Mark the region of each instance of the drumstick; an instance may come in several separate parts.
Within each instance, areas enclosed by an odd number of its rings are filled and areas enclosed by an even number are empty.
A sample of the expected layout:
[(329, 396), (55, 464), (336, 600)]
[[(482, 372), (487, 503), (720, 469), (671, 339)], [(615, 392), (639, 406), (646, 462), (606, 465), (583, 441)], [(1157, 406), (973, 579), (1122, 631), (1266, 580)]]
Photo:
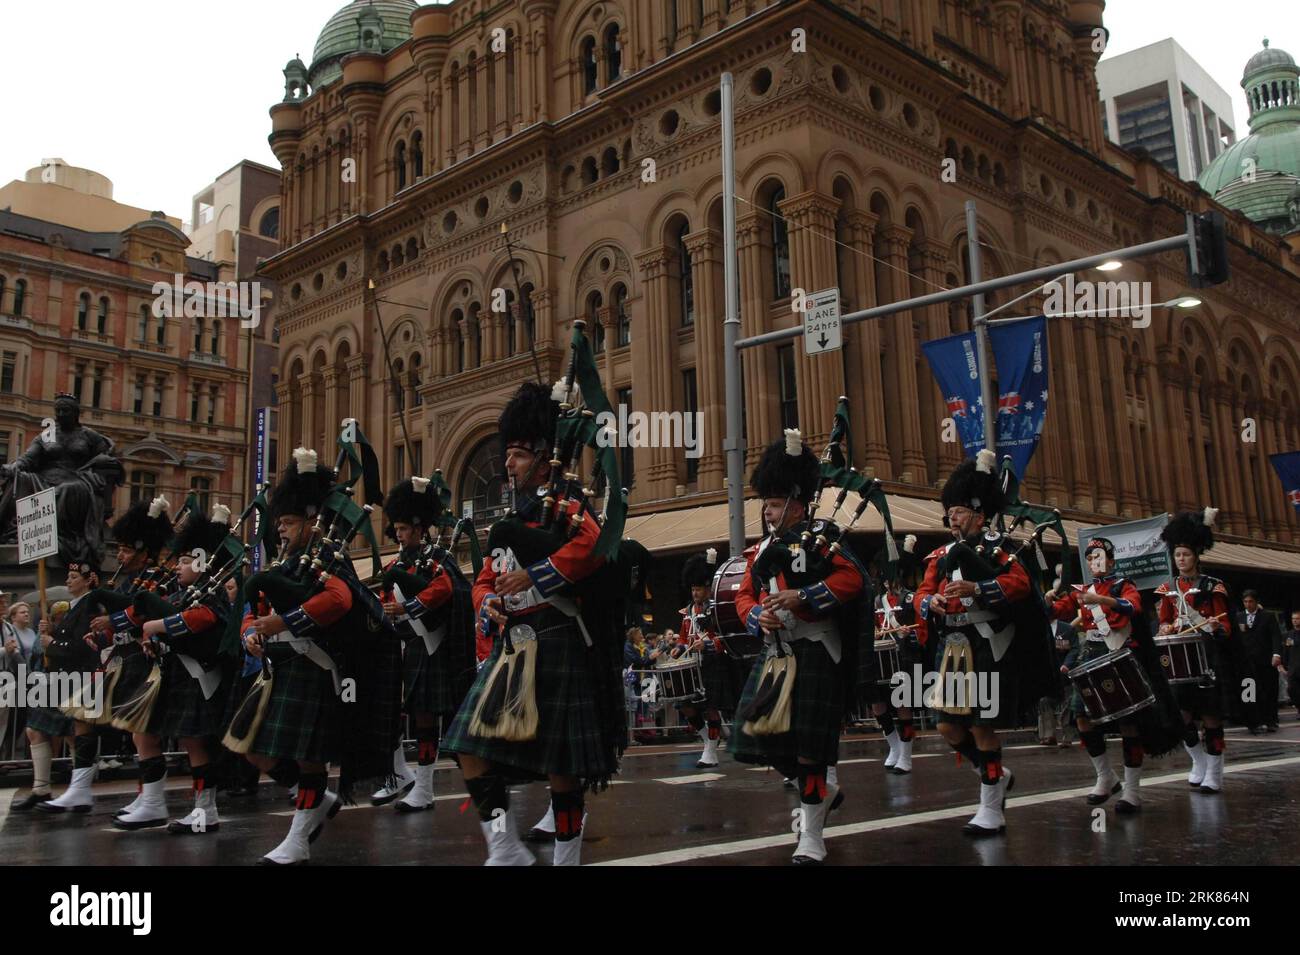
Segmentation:
[(1210, 618), (1205, 618), (1200, 624), (1165, 636), (1179, 636), (1199, 632), (1203, 632), (1202, 628), (1208, 623), (1222, 619), (1228, 615), (1224, 612)]
[(884, 629), (876, 631), (876, 635), (885, 635), (913, 630), (917, 628), (918, 624), (912, 624), (908, 625), (903, 625), (889, 629)]

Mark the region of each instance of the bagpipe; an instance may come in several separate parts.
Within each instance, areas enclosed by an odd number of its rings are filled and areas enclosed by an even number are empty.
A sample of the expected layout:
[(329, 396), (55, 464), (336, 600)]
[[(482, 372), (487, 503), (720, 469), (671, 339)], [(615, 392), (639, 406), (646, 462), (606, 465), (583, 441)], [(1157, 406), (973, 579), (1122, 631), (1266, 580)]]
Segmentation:
[[(122, 590), (116, 589), (116, 582), (125, 565), (119, 564), (106, 586), (93, 589), (88, 596), (91, 606), (109, 614), (116, 613), (131, 608), (136, 593), (147, 592), (165, 592), (174, 584), (176, 567), (180, 556), (173, 545), (165, 557), (156, 563), (145, 567), (133, 577), (127, 587)], [(173, 522), (171, 530), (173, 543), (197, 509), (197, 498), (192, 495)]]

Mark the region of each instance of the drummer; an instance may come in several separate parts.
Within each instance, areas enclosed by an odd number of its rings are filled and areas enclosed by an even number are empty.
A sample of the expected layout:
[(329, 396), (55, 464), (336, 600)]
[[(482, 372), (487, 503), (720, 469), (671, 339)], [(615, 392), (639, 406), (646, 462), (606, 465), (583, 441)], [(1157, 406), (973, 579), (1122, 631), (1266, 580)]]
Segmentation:
[(675, 658), (688, 653), (700, 654), (705, 700), (679, 706), (683, 716), (704, 742), (704, 749), (696, 768), (712, 768), (718, 765), (718, 746), (721, 735), (722, 711), (734, 711), (737, 696), (735, 669), (725, 655), (713, 629), (709, 606), (710, 586), (717, 569), (717, 550), (711, 547), (703, 554), (697, 554), (688, 559), (682, 573), (683, 588), (689, 591), (690, 601), (681, 611), (682, 621), (672, 653)]
[[(898, 670), (908, 675), (908, 685), (915, 685), (914, 668), (918, 663), (924, 668), (925, 632), (918, 628), (913, 602), (915, 585), (921, 567), (914, 553), (917, 537), (910, 534), (905, 537), (897, 562), (890, 562), (886, 551), (879, 552), (873, 561), (881, 573), (879, 593), (876, 598), (875, 617), (876, 636), (882, 640), (892, 640), (897, 646)], [(912, 767), (912, 751), (915, 733), (912, 709), (906, 706), (894, 706), (893, 689), (880, 665), (880, 653), (874, 658), (876, 681), (868, 681), (866, 688), (872, 711), (878, 722), (889, 749), (883, 765), (887, 772), (898, 775), (910, 774)]]
[[(1173, 588), (1168, 581), (1157, 587), (1159, 636), (1203, 632), (1216, 640), (1226, 640), (1229, 636), (1227, 590), (1223, 580), (1201, 574), (1200, 555), (1214, 545), (1212, 525), (1218, 509), (1206, 507), (1202, 513), (1183, 512), (1170, 519), (1161, 534), (1170, 552), (1177, 574)], [(1222, 699), (1219, 686), (1182, 683), (1173, 687), (1184, 722), (1184, 745), (1193, 762), (1188, 781), (1191, 787), (1207, 794), (1218, 794), (1222, 788), (1223, 755), (1225, 748)], [(1197, 721), (1203, 724), (1203, 733), (1198, 733)]]
[[(1052, 590), (1048, 594), (1054, 618), (1072, 622), (1085, 632), (1085, 641), (1068, 655), (1061, 668), (1062, 673), (1132, 643), (1133, 620), (1141, 613), (1140, 593), (1132, 580), (1114, 575), (1115, 561), (1113, 542), (1103, 537), (1094, 537), (1086, 544), (1085, 557), (1094, 582), (1086, 588), (1078, 585), (1062, 594)], [(1072, 690), (1071, 707), (1083, 743), (1091, 759), (1096, 775), (1096, 784), (1085, 800), (1089, 806), (1103, 805), (1114, 793), (1123, 792), (1115, 807), (1118, 814), (1132, 814), (1141, 810), (1140, 788), (1144, 751), (1136, 718), (1131, 716), (1118, 720), (1123, 752), (1124, 774), (1122, 782), (1109, 764), (1104, 730), (1091, 721), (1079, 690)]]

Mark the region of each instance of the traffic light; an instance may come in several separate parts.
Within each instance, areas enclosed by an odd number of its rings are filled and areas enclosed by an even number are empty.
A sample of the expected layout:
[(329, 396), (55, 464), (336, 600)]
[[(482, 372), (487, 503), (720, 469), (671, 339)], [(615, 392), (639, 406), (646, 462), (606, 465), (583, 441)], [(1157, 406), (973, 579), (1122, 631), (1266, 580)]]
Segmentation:
[(1187, 267), (1189, 284), (1193, 287), (1200, 288), (1221, 284), (1229, 278), (1228, 253), (1224, 215), (1216, 210), (1189, 216), (1193, 242), (1188, 249), (1188, 263)]

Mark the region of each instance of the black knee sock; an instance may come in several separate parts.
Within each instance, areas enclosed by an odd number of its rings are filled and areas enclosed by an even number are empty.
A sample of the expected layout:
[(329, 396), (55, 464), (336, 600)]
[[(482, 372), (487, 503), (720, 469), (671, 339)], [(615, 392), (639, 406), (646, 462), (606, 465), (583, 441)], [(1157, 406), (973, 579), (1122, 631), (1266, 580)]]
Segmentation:
[(304, 772), (300, 774), (298, 784), (299, 788), (296, 808), (300, 810), (310, 810), (319, 806), (324, 796), (327, 786), (327, 772), (304, 773)]
[(140, 780), (144, 784), (156, 783), (166, 776), (166, 762), (163, 756), (139, 759)]
[(983, 755), (979, 749), (975, 745), (973, 737), (968, 734), (960, 744), (949, 744), (960, 756), (966, 758), (977, 770), (983, 765)]
[(568, 792), (552, 792), (551, 801), (555, 819), (555, 837), (557, 842), (566, 842), (580, 837), (582, 830), (582, 820), (584, 808), (584, 799), (582, 790)]
[(688, 724), (697, 732), (703, 729), (705, 725), (705, 720), (700, 714), (696, 713), (687, 717)]
[(201, 794), (206, 789), (207, 783), (209, 765), (206, 764), (198, 766), (192, 766), (191, 772), (192, 782), (192, 788), (195, 795)]
[(1094, 757), (1103, 755), (1106, 751), (1105, 735), (1103, 731), (1095, 728), (1087, 731), (1081, 732), (1080, 736), (1089, 755)]
[(893, 717), (890, 713), (886, 712), (877, 717), (882, 734), (886, 737), (895, 731), (895, 722)]
[(1225, 744), (1224, 731), (1222, 727), (1213, 728), (1204, 727), (1204, 744), (1207, 754), (1214, 755), (1221, 755), (1225, 749)]
[(817, 764), (809, 764), (799, 763), (798, 768), (798, 777), (801, 803), (808, 805), (817, 805), (822, 803), (825, 797), (827, 788), (826, 777), (827, 765), (823, 763)]
[(439, 728), (437, 723), (427, 727), (417, 726), (415, 736), (417, 743), (417, 757), (418, 765), (422, 766), (431, 765), (436, 762), (438, 756)]
[(296, 761), (282, 759), (266, 773), (272, 780), (289, 789), (300, 781), (300, 770)]
[(75, 770), (94, 767), (97, 751), (97, 740), (93, 733), (75, 736), (73, 750), (73, 766)]
[(1002, 766), (1002, 751), (1000, 747), (995, 750), (981, 751), (981, 783), (989, 785), (996, 785), (1002, 777), (1003, 773)]
[(900, 739), (905, 742), (913, 741), (915, 735), (915, 730), (913, 718), (900, 718), (898, 721), (898, 727)]
[(1125, 767), (1137, 768), (1143, 765), (1145, 750), (1141, 740), (1135, 737), (1122, 737), (1123, 759)]
[(503, 779), (499, 776), (492, 774), (486, 774), (466, 781), (466, 785), (481, 821), (490, 823), (497, 815), (496, 810), (500, 810), (502, 815), (509, 809), (509, 795)]
[(1198, 732), (1195, 724), (1190, 722), (1184, 724), (1183, 740), (1186, 746), (1191, 747), (1195, 747), (1200, 740)]
[(722, 724), (720, 720), (711, 720), (707, 722), (708, 736), (709, 740), (716, 740), (720, 738)]

